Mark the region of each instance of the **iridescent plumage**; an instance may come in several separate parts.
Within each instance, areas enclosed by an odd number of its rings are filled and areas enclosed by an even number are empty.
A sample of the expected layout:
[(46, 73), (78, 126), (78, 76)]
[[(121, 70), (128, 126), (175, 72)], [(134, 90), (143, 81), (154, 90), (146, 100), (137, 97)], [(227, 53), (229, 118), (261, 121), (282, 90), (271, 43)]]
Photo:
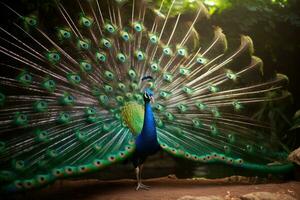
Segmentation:
[[(241, 44), (236, 50), (228, 49), (226, 37), (221, 28), (210, 25), (208, 13), (201, 1), (196, 1), (191, 11), (179, 12), (178, 7), (181, 1), (173, 0), (165, 7), (164, 1), (128, 1), (124, 0), (104, 1), (78, 1), (71, 9), (57, 1), (57, 15), (53, 16), (59, 23), (54, 26), (45, 19), (34, 15), (22, 16), (22, 11), (15, 11), (10, 7), (2, 5), (14, 13), (21, 23), (12, 23), (16, 30), (11, 32), (0, 26), (1, 40), (0, 53), (8, 58), (1, 62), (0, 77), (0, 177), (1, 189), (5, 191), (21, 191), (44, 186), (58, 179), (92, 173), (112, 164), (134, 156), (134, 152), (146, 157), (161, 148), (175, 156), (203, 163), (217, 162), (255, 170), (284, 173), (292, 169), (292, 164), (285, 161), (287, 153), (282, 147), (263, 115), (262, 106), (286, 97), (285, 87), (288, 79), (280, 73), (265, 77), (262, 61), (253, 55), (254, 51), (251, 37), (241, 35)], [(152, 105), (143, 98), (145, 91), (156, 100)], [(145, 84), (141, 79), (145, 76), (153, 77)]]

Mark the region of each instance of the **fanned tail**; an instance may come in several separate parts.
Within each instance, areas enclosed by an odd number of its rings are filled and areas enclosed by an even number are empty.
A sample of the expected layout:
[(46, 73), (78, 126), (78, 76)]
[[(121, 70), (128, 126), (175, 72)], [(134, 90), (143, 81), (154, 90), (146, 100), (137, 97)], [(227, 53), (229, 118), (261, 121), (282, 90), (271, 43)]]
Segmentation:
[(252, 55), (254, 50), (251, 38), (247, 36), (241, 36), (241, 44), (234, 52), (227, 52), (227, 42), (225, 36), (220, 28), (215, 27), (211, 43), (205, 43), (197, 50), (181, 62), (173, 63), (169, 75), (164, 75), (158, 78), (156, 86), (157, 90), (156, 103), (153, 107), (156, 111), (158, 130), (158, 139), (163, 149), (174, 155), (200, 162), (220, 162), (255, 170), (280, 173), (291, 170), (293, 165), (285, 160), (288, 154), (281, 146), (278, 138), (273, 134), (270, 125), (262, 119), (255, 118), (256, 114), (262, 106), (268, 102), (278, 101), (288, 97), (289, 93), (287, 93), (285, 88), (288, 82), (285, 76), (279, 74), (268, 77), (264, 75), (263, 64), (262, 60)]
[[(5, 27), (0, 27), (1, 37), (0, 53), (10, 59), (2, 61), (0, 71), (0, 180), (1, 188), (6, 191), (20, 191), (44, 186), (58, 179), (93, 172), (130, 156), (135, 147), (133, 134), (138, 134), (142, 126), (143, 117), (143, 97), (141, 93), (145, 87), (140, 79), (145, 76), (152, 76), (155, 80), (148, 83), (155, 93), (156, 103), (153, 107), (157, 121), (158, 139), (163, 149), (175, 155), (202, 162), (219, 161), (234, 165), (248, 168), (282, 172), (289, 169), (291, 165), (284, 163), (287, 152), (282, 151), (278, 139), (272, 134), (269, 125), (256, 117), (256, 112), (262, 103), (271, 102), (285, 98), (286, 77), (279, 75), (267, 78), (264, 74), (262, 61), (253, 55), (253, 44), (249, 37), (241, 36), (241, 46), (231, 53), (228, 47), (226, 37), (221, 28), (211, 26), (206, 8), (198, 0), (190, 4), (191, 12), (179, 12), (183, 4), (179, 1), (141, 1), (133, 0), (95, 1), (57, 2), (57, 10), (53, 21), (32, 15), (24, 16), (5, 5), (19, 18), (19, 23), (10, 24), (17, 30), (8, 32)], [(267, 165), (278, 161), (282, 164)]]

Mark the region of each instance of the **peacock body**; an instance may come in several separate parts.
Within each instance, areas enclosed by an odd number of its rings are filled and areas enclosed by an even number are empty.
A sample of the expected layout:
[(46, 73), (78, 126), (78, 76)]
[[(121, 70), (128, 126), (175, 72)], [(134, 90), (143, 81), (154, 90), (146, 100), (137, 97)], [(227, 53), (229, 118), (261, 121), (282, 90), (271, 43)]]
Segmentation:
[[(17, 30), (12, 33), (1, 26), (1, 43), (0, 52), (6, 59), (1, 61), (0, 88), (0, 182), (2, 191), (20, 191), (41, 187), (60, 179), (94, 172), (126, 159), (131, 159), (136, 167), (140, 166), (148, 156), (162, 149), (175, 156), (203, 163), (217, 162), (245, 168), (273, 173), (285, 173), (293, 167), (285, 161), (287, 153), (282, 147), (268, 124), (261, 116), (261, 105), (285, 98), (286, 77), (279, 74), (265, 77), (262, 61), (253, 55), (253, 45), (249, 36), (241, 36), (241, 45), (234, 51), (228, 50), (226, 37), (220, 28), (211, 26), (207, 9), (200, 1), (192, 1), (187, 5), (178, 0), (148, 1), (125, 0), (103, 1), (80, 1), (65, 5), (56, 1), (57, 15), (53, 16), (55, 25), (44, 16), (30, 15), (25, 16), (6, 5), (1, 5), (16, 15), (18, 23), (9, 24)], [(177, 12), (181, 6), (188, 6), (191, 11)]]

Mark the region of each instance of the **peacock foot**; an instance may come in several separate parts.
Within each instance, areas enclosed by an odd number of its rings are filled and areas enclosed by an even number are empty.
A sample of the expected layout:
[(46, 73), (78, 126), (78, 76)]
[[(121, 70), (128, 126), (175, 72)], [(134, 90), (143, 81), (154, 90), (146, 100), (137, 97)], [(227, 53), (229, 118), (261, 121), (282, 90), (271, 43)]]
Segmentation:
[(136, 191), (141, 190), (139, 189), (148, 190), (150, 189), (150, 186), (145, 185), (141, 183), (138, 183), (137, 188), (136, 186)]

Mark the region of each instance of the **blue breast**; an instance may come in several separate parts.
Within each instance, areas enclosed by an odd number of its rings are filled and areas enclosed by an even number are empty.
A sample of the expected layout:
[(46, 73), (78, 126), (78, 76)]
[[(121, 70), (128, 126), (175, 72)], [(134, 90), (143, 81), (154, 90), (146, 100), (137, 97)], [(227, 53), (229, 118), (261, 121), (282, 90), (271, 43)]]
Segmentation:
[(143, 127), (141, 133), (136, 139), (136, 152), (140, 155), (146, 156), (151, 155), (155, 153), (160, 149), (160, 145), (157, 141), (157, 137), (156, 126), (151, 106), (149, 102), (145, 102), (145, 110)]

